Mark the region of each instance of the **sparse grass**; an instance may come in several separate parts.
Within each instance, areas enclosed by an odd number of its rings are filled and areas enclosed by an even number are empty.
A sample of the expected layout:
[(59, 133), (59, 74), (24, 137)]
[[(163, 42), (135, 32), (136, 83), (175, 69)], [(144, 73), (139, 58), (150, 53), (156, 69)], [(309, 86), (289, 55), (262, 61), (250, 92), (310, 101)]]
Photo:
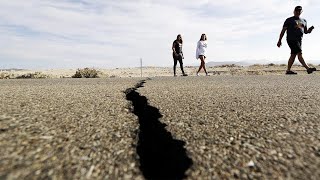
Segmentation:
[(185, 68), (194, 68), (198, 66), (196, 66), (185, 66)]
[(254, 64), (252, 65), (248, 66), (250, 67), (263, 67), (265, 65), (259, 64)]
[(78, 69), (74, 75), (73, 74), (72, 78), (97, 78), (99, 77), (98, 74), (100, 72), (93, 68), (85, 68), (83, 69)]
[(258, 71), (247, 71), (246, 74), (249, 75), (263, 75), (266, 73), (264, 71), (260, 70)]
[(293, 66), (298, 67), (304, 67), (300, 64), (293, 64)]
[(229, 68), (236, 67), (240, 67), (238, 68), (243, 67), (235, 64), (222, 64), (224, 65), (215, 66), (217, 67), (224, 68), (225, 67)]

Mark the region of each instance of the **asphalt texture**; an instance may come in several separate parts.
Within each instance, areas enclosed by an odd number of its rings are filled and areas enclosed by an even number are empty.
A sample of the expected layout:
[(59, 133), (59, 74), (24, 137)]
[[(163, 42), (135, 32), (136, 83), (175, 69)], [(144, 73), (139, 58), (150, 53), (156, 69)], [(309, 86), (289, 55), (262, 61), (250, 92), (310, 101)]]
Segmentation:
[(281, 75), (223, 76), (132, 78), (85, 79), (6, 80), (0, 80), (0, 96), (0, 179), (151, 179), (319, 179), (320, 175), (320, 79), (316, 74), (308, 75), (289, 76)]

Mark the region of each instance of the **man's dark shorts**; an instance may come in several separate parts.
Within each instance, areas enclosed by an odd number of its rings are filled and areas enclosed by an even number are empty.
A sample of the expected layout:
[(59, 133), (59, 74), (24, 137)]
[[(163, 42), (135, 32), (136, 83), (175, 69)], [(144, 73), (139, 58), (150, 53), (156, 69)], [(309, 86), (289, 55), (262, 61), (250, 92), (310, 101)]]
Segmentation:
[(300, 40), (287, 40), (287, 42), (291, 50), (291, 54), (295, 54), (302, 53), (302, 51), (301, 47), (302, 41)]

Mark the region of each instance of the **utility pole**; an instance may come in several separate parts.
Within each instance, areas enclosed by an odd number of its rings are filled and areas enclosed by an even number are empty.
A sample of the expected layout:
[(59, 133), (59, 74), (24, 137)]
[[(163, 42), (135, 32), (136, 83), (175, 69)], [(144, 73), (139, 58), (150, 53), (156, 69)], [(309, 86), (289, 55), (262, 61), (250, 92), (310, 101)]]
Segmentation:
[(142, 76), (142, 58), (140, 58), (140, 64), (141, 74), (141, 78)]

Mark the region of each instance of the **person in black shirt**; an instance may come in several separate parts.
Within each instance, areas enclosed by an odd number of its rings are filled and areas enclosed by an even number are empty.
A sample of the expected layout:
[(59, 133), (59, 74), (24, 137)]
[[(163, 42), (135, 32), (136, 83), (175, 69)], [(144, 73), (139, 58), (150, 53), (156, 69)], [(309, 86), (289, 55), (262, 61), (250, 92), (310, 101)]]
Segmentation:
[(287, 69), (286, 74), (298, 74), (295, 72), (291, 71), (291, 68), (295, 60), (296, 56), (298, 56), (298, 58), (301, 64), (307, 69), (307, 73), (309, 74), (316, 70), (316, 68), (310, 68), (305, 62), (303, 57), (302, 56), (302, 48), (301, 50), (302, 40), (303, 34), (307, 34), (311, 33), (314, 28), (312, 25), (308, 30), (307, 25), (307, 21), (304, 19), (300, 18), (300, 16), (302, 12), (302, 7), (300, 6), (296, 6), (294, 10), (294, 16), (287, 18), (285, 22), (284, 23), (277, 45), (279, 49), (282, 44), (281, 40), (282, 40), (283, 37), (285, 32), (287, 31), (287, 42), (291, 50), (291, 55), (288, 61), (288, 65)]
[(180, 34), (178, 35), (177, 36), (176, 40), (174, 40), (172, 47), (173, 52), (172, 56), (173, 55), (174, 64), (173, 68), (174, 72), (174, 76), (176, 76), (176, 69), (177, 61), (179, 61), (180, 66), (183, 76), (187, 76), (187, 73), (186, 75), (183, 69), (183, 63), (182, 59), (184, 59), (183, 53), (182, 51), (182, 47), (183, 41), (181, 36)]

